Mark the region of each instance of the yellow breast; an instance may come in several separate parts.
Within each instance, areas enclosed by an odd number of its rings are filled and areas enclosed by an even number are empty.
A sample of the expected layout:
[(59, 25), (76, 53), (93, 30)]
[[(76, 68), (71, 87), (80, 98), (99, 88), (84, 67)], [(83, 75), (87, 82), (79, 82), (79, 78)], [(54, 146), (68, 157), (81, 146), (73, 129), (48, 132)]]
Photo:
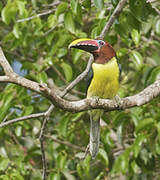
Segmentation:
[(105, 64), (100, 64), (94, 63), (92, 64), (93, 72), (93, 78), (87, 92), (87, 97), (90, 97), (97, 96), (101, 98), (105, 98), (110, 99), (114, 97), (117, 93), (119, 86), (119, 69), (117, 61), (115, 57), (113, 58)]

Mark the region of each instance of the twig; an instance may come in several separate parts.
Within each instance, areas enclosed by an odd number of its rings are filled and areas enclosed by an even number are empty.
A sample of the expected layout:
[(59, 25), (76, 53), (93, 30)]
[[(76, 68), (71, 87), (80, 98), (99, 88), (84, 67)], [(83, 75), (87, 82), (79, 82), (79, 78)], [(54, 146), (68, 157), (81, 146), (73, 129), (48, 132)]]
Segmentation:
[(26, 116), (14, 119), (7, 121), (4, 122), (0, 124), (0, 128), (7, 126), (11, 124), (13, 124), (21, 121), (28, 120), (34, 118), (42, 117), (46, 114), (44, 113), (35, 113), (37, 114), (33, 114)]
[(0, 76), (3, 80), (3, 77), (5, 79), (6, 78), (7, 80), (7, 76), (8, 76), (13, 73), (14, 73), (12, 68), (6, 59), (3, 52), (1, 48), (0, 49), (0, 63), (3, 68), (4, 71), (6, 76)]
[(89, 151), (89, 146), (90, 148), (89, 144), (88, 144), (85, 150), (84, 157), (83, 155), (82, 160), (85, 159)]
[(39, 139), (40, 141), (40, 147), (42, 154), (43, 171), (42, 176), (42, 180), (45, 180), (47, 176), (47, 166), (45, 154), (44, 145), (44, 134), (48, 120), (49, 120), (51, 112), (53, 111), (54, 107), (52, 104), (47, 111), (46, 111), (44, 120), (42, 126), (40, 133)]
[(58, 2), (54, 2), (50, 4), (44, 4), (41, 6), (48, 7), (53, 6), (51, 7), (56, 6), (62, 2), (60, 1), (56, 1)]
[(85, 70), (73, 81), (66, 87), (62, 94), (62, 98), (63, 97), (77, 84), (83, 79), (84, 79), (85, 75), (86, 76), (90, 69), (91, 65), (93, 61), (92, 55), (89, 59), (88, 63)]
[(127, 1), (128, 0), (121, 0), (118, 4), (111, 16), (109, 20), (106, 24), (100, 35), (101, 38), (104, 38), (106, 33), (106, 31), (107, 33), (115, 20), (119, 15), (120, 13), (123, 9)]
[(60, 144), (63, 144), (74, 149), (78, 150), (85, 151), (85, 148), (77, 146), (78, 145), (71, 144), (71, 143), (67, 141), (63, 141), (53, 137), (54, 136), (45, 135), (45, 137), (50, 138), (54, 141)]
[(49, 14), (53, 12), (55, 10), (53, 9), (51, 10), (49, 10), (45, 12), (41, 13), (38, 14), (27, 18), (17, 20), (17, 22), (22, 22), (31, 20), (35, 18)]

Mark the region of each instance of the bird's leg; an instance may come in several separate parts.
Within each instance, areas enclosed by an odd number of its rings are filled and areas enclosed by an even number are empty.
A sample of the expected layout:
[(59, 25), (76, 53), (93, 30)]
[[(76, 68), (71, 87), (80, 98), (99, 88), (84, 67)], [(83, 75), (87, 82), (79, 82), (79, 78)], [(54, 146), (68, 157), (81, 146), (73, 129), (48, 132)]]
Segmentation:
[(93, 98), (96, 102), (96, 104), (98, 104), (100, 97), (98, 96), (93, 96), (90, 98)]
[(119, 109), (120, 111), (121, 109), (122, 101), (119, 95), (116, 95), (114, 98), (115, 102), (116, 100), (117, 106)]

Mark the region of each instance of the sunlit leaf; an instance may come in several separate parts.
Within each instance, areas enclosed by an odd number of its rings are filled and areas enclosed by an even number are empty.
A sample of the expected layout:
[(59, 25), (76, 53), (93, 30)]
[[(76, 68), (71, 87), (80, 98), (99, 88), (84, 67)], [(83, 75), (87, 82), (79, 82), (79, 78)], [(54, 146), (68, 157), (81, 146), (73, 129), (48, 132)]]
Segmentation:
[(98, 9), (102, 9), (104, 5), (104, 0), (94, 0), (95, 7), (100, 8)]
[(63, 173), (66, 179), (69, 180), (76, 180), (76, 178), (68, 171), (63, 171)]
[(61, 66), (64, 72), (66, 80), (69, 82), (72, 78), (72, 67), (68, 64), (64, 62), (61, 64)]
[(56, 10), (55, 16), (56, 14), (57, 18), (60, 14), (64, 13), (67, 9), (68, 4), (65, 2), (61, 2), (58, 6)]
[(135, 29), (133, 29), (131, 33), (132, 38), (136, 46), (138, 47), (140, 40), (140, 36), (139, 32)]
[(6, 24), (10, 24), (11, 20), (14, 20), (15, 19), (16, 11), (17, 13), (16, 3), (11, 1), (8, 1), (7, 5), (3, 8), (1, 13), (2, 19), (2, 21), (6, 23)]
[(160, 20), (157, 20), (155, 27), (156, 33), (160, 35)]
[(74, 22), (72, 13), (69, 11), (66, 13), (65, 12), (64, 23), (67, 30), (74, 34), (75, 32), (75, 23)]
[(106, 168), (107, 167), (109, 162), (107, 152), (106, 154), (106, 150), (105, 152), (104, 150), (100, 148), (99, 151), (99, 155), (101, 159), (102, 159), (105, 164)]
[(142, 56), (138, 51), (134, 50), (132, 51), (131, 52), (130, 57), (131, 57), (133, 64), (135, 64), (136, 67), (139, 71), (143, 65), (143, 57)]

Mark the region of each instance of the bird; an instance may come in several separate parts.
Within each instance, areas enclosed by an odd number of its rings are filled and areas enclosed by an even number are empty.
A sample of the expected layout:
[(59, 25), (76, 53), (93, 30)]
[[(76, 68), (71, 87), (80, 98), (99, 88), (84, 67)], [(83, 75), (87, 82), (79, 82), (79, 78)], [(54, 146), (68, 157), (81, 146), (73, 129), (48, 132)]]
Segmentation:
[[(92, 64), (91, 68), (88, 73), (87, 80), (87, 98), (94, 98), (113, 99), (116, 95), (118, 91), (119, 87), (119, 82), (121, 70), (121, 67), (118, 61), (115, 50), (113, 48), (108, 42), (101, 39), (93, 39), (83, 38), (81, 39), (77, 39), (70, 43), (69, 48), (74, 48), (83, 50), (83, 51), (91, 53), (93, 56), (94, 60)], [(89, 149), (92, 159), (94, 159), (98, 153), (99, 149), (100, 139), (100, 119), (104, 112), (104, 110), (101, 110), (95, 109), (90, 111), (90, 132)]]

